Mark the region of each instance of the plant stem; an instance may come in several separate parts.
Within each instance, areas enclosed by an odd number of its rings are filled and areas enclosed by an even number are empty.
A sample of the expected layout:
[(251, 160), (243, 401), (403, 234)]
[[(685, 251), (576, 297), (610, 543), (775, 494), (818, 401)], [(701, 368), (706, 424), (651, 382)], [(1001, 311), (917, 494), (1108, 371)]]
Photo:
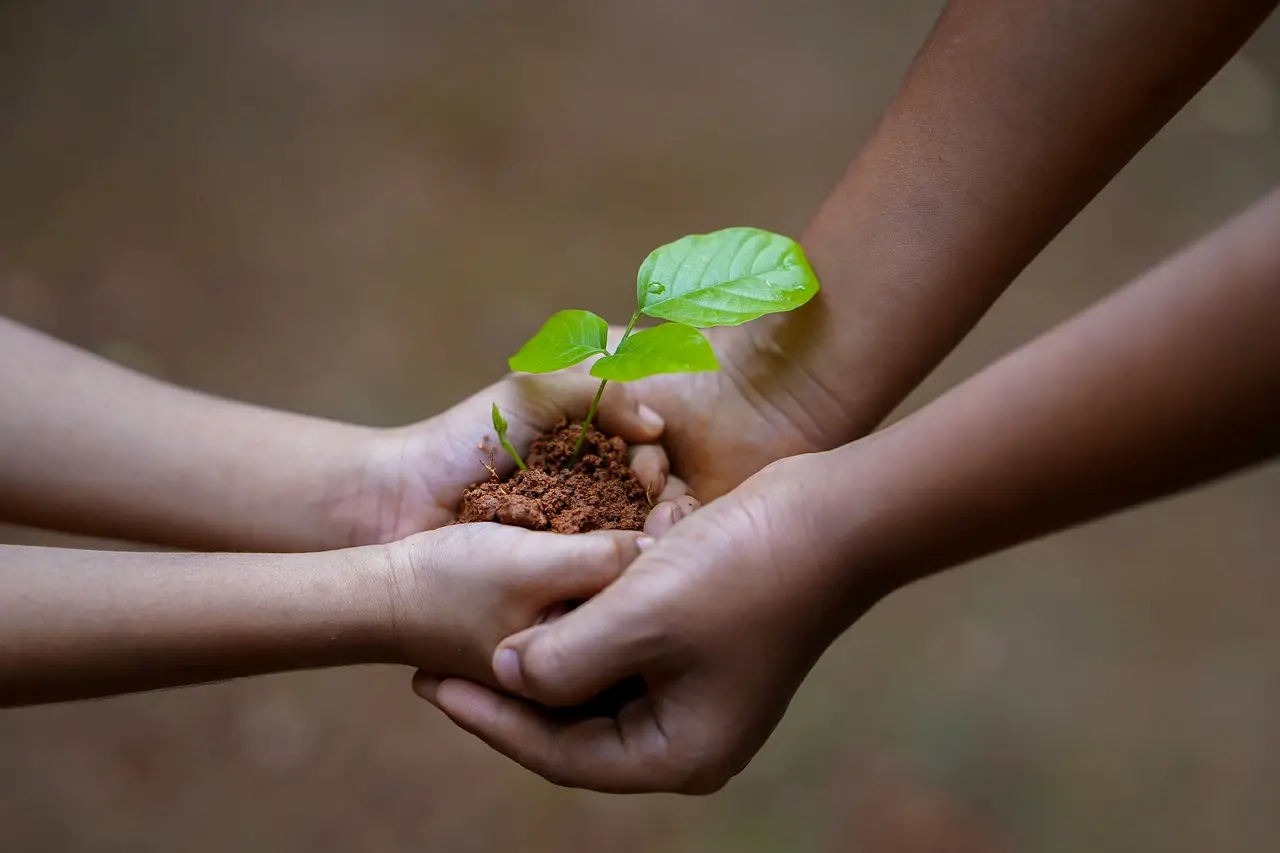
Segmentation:
[[(574, 451), (569, 459), (566, 467), (572, 466), (578, 459), (584, 445), (585, 440), (596, 413), (608, 380), (602, 380), (593, 400), (575, 445)], [(631, 333), (640, 316), (641, 310), (637, 307), (630, 320), (614, 351), (618, 349)]]
[(526, 463), (522, 459), (518, 452), (509, 441), (504, 434), (500, 434), (499, 439), (500, 443), (503, 448), (513, 459), (519, 470), (526, 471), (528, 470)]
[(568, 466), (572, 466), (578, 458), (584, 445), (587, 434), (595, 415), (600, 401), (608, 380), (602, 380), (593, 400), (576, 442), (574, 450), (568, 462)]

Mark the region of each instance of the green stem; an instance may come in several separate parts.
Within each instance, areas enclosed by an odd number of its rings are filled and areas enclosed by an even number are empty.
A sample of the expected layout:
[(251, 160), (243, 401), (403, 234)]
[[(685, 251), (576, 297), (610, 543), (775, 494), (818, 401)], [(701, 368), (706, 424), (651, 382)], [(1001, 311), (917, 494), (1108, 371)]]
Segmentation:
[(584, 445), (587, 434), (595, 415), (600, 401), (608, 380), (602, 380), (596, 393), (580, 432), (573, 452), (568, 462), (568, 466), (572, 466), (578, 458)]
[[(572, 466), (577, 461), (584, 445), (587, 434), (595, 416), (608, 380), (602, 380), (584, 421), (573, 452), (566, 466)], [(614, 352), (618, 349), (631, 333), (641, 314), (638, 307), (633, 314)]]
[(512, 457), (519, 470), (526, 471), (528, 470), (527, 466), (516, 449), (512, 445), (504, 434), (500, 434), (499, 437), (500, 444), (505, 451)]

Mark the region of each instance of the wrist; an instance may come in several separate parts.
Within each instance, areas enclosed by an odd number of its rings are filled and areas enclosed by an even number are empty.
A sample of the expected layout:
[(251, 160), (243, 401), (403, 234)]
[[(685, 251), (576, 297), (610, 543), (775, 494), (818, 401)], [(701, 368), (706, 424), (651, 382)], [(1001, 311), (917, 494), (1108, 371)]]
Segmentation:
[[(788, 609), (809, 614), (808, 619), (817, 636), (827, 645), (882, 599), (914, 579), (898, 558), (906, 556), (897, 519), (882, 497), (894, 482), (881, 480), (872, 446), (876, 435), (833, 450), (785, 459), (775, 465), (786, 468), (790, 489), (770, 488), (767, 509), (780, 518), (780, 529), (789, 531), (794, 551), (777, 557), (778, 564), (789, 564), (795, 568), (787, 583), (805, 599)], [(920, 532), (914, 528), (906, 532), (918, 537)]]
[(315, 594), (309, 610), (313, 615), (311, 632), (314, 646), (322, 650), (325, 666), (399, 662), (398, 650), (396, 592), (390, 548), (386, 546), (366, 546), (298, 556), (289, 559), (307, 560), (312, 565), (297, 567), (300, 574), (310, 574), (308, 588)]
[(853, 599), (876, 601), (917, 580), (951, 567), (957, 562), (952, 535), (945, 530), (957, 523), (962, 530), (968, 523), (963, 517), (949, 518), (939, 514), (938, 490), (948, 473), (935, 467), (911, 434), (908, 420), (822, 455), (822, 475), (814, 489), (816, 526), (825, 534), (834, 553), (842, 555), (838, 570), (849, 573)]
[[(428, 531), (382, 546), (386, 611), (383, 619), (384, 627), (380, 640), (386, 662), (413, 666), (437, 674), (447, 670), (449, 661), (461, 646), (470, 646), (470, 640), (451, 618), (458, 616), (441, 602), (447, 582), (441, 575), (440, 564), (458, 560), (457, 548), (447, 545), (451, 538), (443, 531)], [(465, 532), (461, 527), (454, 532)]]
[(318, 451), (313, 458), (320, 490), (309, 497), (310, 538), (312, 550), (356, 548), (387, 544), (406, 535), (398, 530), (396, 513), (402, 502), (403, 472), (406, 437), (397, 430), (338, 424), (318, 445)]

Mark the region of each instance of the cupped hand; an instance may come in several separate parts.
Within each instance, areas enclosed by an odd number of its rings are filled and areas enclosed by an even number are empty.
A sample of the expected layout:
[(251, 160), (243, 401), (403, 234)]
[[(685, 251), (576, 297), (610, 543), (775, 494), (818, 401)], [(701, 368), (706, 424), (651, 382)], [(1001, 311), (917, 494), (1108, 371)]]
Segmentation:
[[(668, 791), (701, 794), (716, 791), (746, 766), (780, 721), (795, 691), (829, 643), (880, 596), (857, 580), (822, 529), (829, 515), (813, 504), (831, 470), (825, 453), (780, 461), (675, 526), (597, 597), (560, 619), (531, 628), (503, 642), (493, 659), (497, 678), (506, 690), (532, 700), (527, 702), (469, 682), (437, 679), (420, 672), (414, 688), (462, 727), (531, 770), (558, 784), (610, 792)], [(644, 678), (649, 694), (627, 704), (616, 717), (576, 719), (546, 709), (571, 708), (636, 675)]]
[(438, 677), (460, 676), (496, 686), (491, 662), (496, 646), (505, 638), (566, 610), (566, 604), (590, 598), (613, 582), (653, 539), (638, 532), (602, 531), (576, 535), (535, 532), (490, 522), (452, 526), (415, 535), (388, 546), (389, 662), (412, 665)]
[[(416, 533), (441, 527), (455, 520), (463, 490), (490, 477), (489, 464), (502, 474), (511, 472), (514, 462), (497, 444), (491, 421), (491, 406), (496, 403), (509, 423), (509, 441), (524, 454), (534, 436), (565, 418), (585, 418), (600, 382), (576, 372), (537, 376), (513, 375), (429, 420), (404, 428), (368, 431), (349, 453), (351, 463), (335, 477), (334, 493), (327, 498), (329, 524), (342, 532), (343, 544), (356, 545), (393, 542)], [(658, 439), (663, 435), (663, 420), (622, 385), (611, 383), (601, 400), (596, 423), (631, 444), (631, 467), (656, 503), (683, 495), (687, 487), (679, 480), (668, 481), (668, 458)]]
[[(721, 366), (721, 371), (653, 376), (627, 385), (632, 398), (661, 415), (666, 425), (663, 440), (673, 470), (687, 482), (690, 492), (704, 503), (722, 496), (770, 463), (786, 457), (826, 449), (838, 442), (829, 441), (824, 434), (844, 424), (832, 404), (823, 405), (820, 411), (805, 408), (824, 395), (797, 376), (781, 350), (750, 337), (744, 328), (706, 330)], [(620, 327), (610, 327), (610, 348), (615, 347), (624, 330)], [(590, 370), (590, 360), (571, 370), (578, 372)], [(795, 392), (803, 382), (804, 398)]]

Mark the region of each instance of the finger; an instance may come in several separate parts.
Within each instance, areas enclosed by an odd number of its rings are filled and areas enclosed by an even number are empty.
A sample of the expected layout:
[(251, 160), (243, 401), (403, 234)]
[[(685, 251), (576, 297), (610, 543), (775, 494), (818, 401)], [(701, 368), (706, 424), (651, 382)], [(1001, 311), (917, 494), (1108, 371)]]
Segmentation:
[(687, 483), (681, 478), (668, 474), (666, 485), (658, 497), (658, 502), (672, 501), (676, 499), (690, 494), (690, 489)]
[(541, 624), (553, 621), (560, 618), (570, 612), (570, 605), (566, 602), (558, 602), (545, 609), (540, 615), (536, 624)]
[(656, 538), (660, 538), (673, 528), (683, 516), (682, 511), (671, 501), (658, 504), (653, 508), (646, 519), (644, 527), (645, 533)]
[(415, 693), (430, 703), (437, 706), (436, 693), (441, 680), (421, 670), (417, 670), (412, 679), (412, 688)]
[(555, 784), (612, 793), (639, 793), (673, 789), (680, 781), (664, 773), (666, 744), (647, 699), (633, 703), (619, 720), (603, 717), (565, 722), (522, 701), (505, 696), (470, 682), (451, 679), (437, 685), (430, 700), (459, 726), (504, 755)]
[(653, 540), (648, 534), (626, 531), (610, 530), (574, 535), (567, 535), (545, 532), (529, 532), (527, 544), (514, 551), (524, 578), (546, 604), (593, 597), (615, 581)]
[[(522, 402), (514, 411), (517, 416), (522, 412), (528, 413), (533, 427), (544, 428), (554, 425), (559, 415), (582, 419), (587, 416), (600, 386), (600, 381), (588, 375), (572, 373), (515, 376), (511, 393)], [(633, 444), (653, 443), (662, 434), (664, 423), (654, 410), (642, 405), (621, 383), (610, 383), (605, 389), (598, 406), (595, 422), (606, 432), (616, 435)]]
[(624, 593), (619, 597), (609, 589), (557, 620), (527, 629), (504, 640), (495, 651), (493, 662), (495, 677), (504, 688), (548, 707), (570, 707), (583, 704), (610, 687), (631, 677), (644, 674), (642, 670), (656, 652), (658, 621), (650, 614), (633, 613), (635, 606)]
[(686, 517), (694, 513), (701, 506), (700, 502), (692, 495), (686, 494), (675, 499), (674, 501), (683, 512), (683, 516)]
[(665, 491), (669, 468), (667, 453), (659, 444), (643, 444), (630, 447), (629, 453), (631, 469), (645, 490), (652, 501)]
[(597, 413), (597, 422), (603, 431), (620, 437), (632, 444), (643, 444), (655, 442), (661, 435), (665, 425), (659, 414), (643, 404), (621, 383), (611, 383), (605, 388)]
[(675, 500), (663, 502), (654, 508), (647, 517), (644, 529), (645, 533), (655, 538), (660, 538), (683, 519), (697, 509), (699, 505), (694, 497), (686, 495)]

